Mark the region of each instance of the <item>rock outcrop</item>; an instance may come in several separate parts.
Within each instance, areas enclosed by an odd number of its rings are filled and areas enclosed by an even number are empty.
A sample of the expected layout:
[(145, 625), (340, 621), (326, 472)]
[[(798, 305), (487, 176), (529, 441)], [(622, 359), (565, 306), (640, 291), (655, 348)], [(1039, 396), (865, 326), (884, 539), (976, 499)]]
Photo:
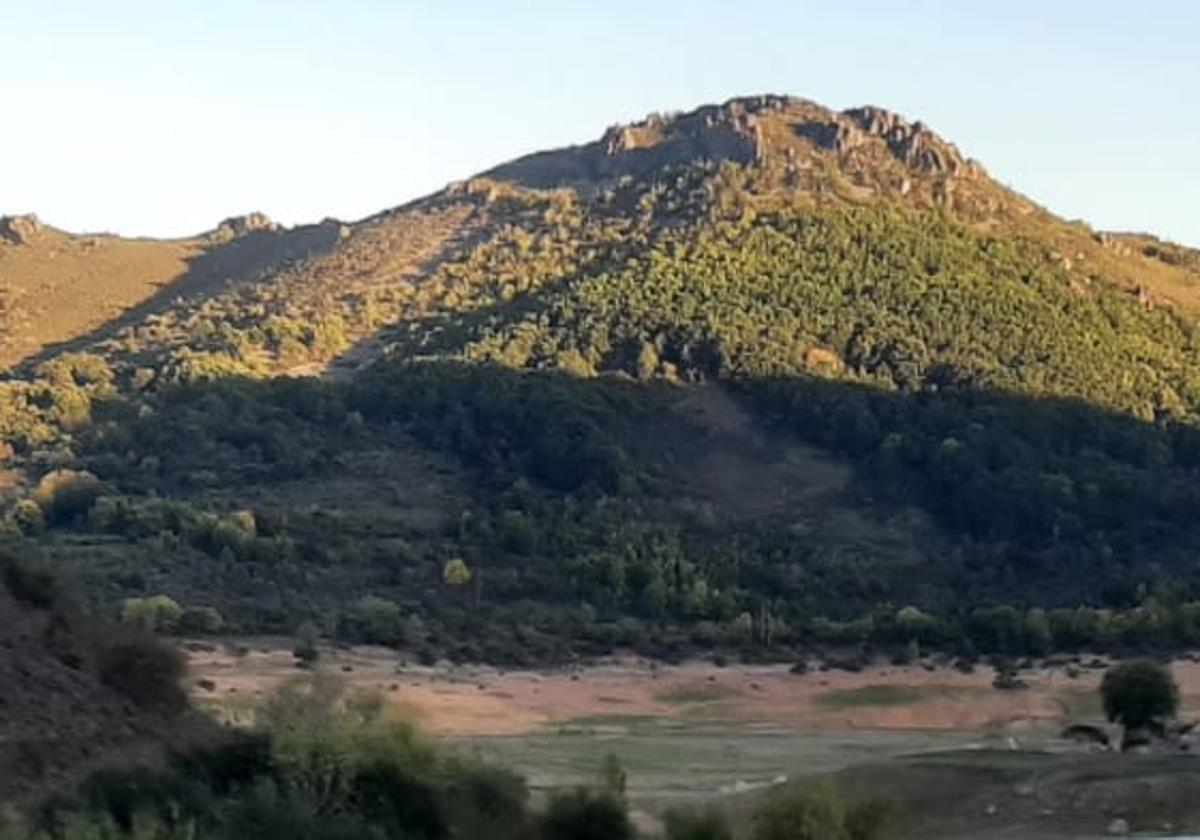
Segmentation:
[(853, 121), (865, 134), (878, 137), (884, 140), (895, 156), (913, 170), (928, 174), (956, 175), (970, 167), (954, 145), (943, 140), (920, 121), (912, 122), (888, 110), (872, 106), (867, 106), (844, 111), (843, 115)]
[(0, 239), (16, 245), (28, 244), (35, 236), (43, 230), (43, 226), (36, 215), (30, 214), (7, 216), (0, 217)]
[(221, 241), (226, 241), (237, 238), (256, 232), (264, 231), (270, 232), (279, 230), (281, 226), (266, 215), (260, 212), (253, 212), (245, 215), (230, 217), (222, 221), (210, 235), (210, 238)]

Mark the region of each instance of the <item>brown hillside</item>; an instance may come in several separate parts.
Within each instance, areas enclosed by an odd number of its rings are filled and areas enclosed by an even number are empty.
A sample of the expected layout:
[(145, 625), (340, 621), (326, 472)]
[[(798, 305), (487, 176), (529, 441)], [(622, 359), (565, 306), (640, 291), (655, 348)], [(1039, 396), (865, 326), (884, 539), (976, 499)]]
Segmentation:
[(339, 226), (333, 223), (283, 230), (255, 215), (226, 221), (210, 234), (181, 240), (128, 239), (110, 235), (72, 235), (42, 224), (32, 216), (0, 218), (0, 369), (34, 357), (45, 349), (85, 339), (93, 332), (167, 309), (179, 299), (201, 295), (331, 246), (337, 239)]

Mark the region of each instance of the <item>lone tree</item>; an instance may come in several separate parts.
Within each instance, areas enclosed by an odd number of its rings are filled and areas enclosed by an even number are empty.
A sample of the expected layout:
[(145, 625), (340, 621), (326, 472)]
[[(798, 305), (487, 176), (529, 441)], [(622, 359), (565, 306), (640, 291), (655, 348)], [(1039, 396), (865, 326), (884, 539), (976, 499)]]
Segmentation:
[(456, 587), (463, 587), (470, 583), (472, 576), (472, 572), (468, 565), (460, 558), (455, 558), (448, 561), (443, 568), (443, 581), (447, 586)]
[(1179, 689), (1168, 668), (1153, 661), (1139, 660), (1119, 664), (1106, 670), (1101, 686), (1104, 710), (1108, 719), (1119, 724), (1127, 730), (1143, 729), (1174, 716), (1179, 706)]

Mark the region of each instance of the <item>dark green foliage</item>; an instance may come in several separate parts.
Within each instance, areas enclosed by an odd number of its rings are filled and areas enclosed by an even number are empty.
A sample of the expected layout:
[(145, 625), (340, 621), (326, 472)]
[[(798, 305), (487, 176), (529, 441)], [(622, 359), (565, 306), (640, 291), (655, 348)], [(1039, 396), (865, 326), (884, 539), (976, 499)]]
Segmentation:
[(529, 821), (527, 812), (529, 795), (524, 779), (512, 772), (502, 768), (468, 762), (456, 768), (447, 785), (446, 801), (452, 803), (450, 818), (457, 836), (486, 838), (490, 840), (517, 840), (528, 836)]
[(234, 730), (223, 734), (214, 744), (202, 744), (188, 751), (173, 753), (170, 757), (171, 768), (180, 776), (202, 784), (217, 796), (223, 796), (248, 787), (257, 779), (269, 772), (273, 762), (271, 737), (265, 732)]
[(37, 608), (46, 609), (52, 607), (61, 596), (59, 581), (52, 571), (36, 563), (20, 559), (4, 553), (0, 553), (0, 572), (3, 576), (3, 583), (14, 598)]
[(570, 793), (560, 794), (552, 798), (542, 819), (540, 837), (544, 840), (631, 840), (636, 835), (621, 800), (610, 793), (595, 793), (582, 788)]
[(224, 621), (219, 611), (211, 607), (190, 607), (183, 610), (175, 631), (182, 635), (206, 635), (219, 633), (224, 628)]
[(97, 671), (101, 681), (124, 694), (139, 706), (168, 713), (179, 713), (186, 707), (186, 695), (181, 685), (186, 669), (186, 660), (178, 649), (151, 636), (133, 631), (113, 631), (99, 642), (96, 657)]
[(400, 421), (429, 448), (453, 451), (470, 466), (486, 469), (495, 481), (527, 474), (554, 491), (571, 492), (593, 489), (611, 494), (633, 488), (638, 475), (618, 442), (619, 429), (613, 426), (641, 414), (635, 393), (629, 388), (592, 389), (588, 384), (564, 375), (534, 378), (511, 375), (488, 366), (424, 364), (378, 365), (354, 384), (349, 403), (368, 419)]
[(134, 768), (104, 770), (89, 777), (74, 798), (58, 798), (44, 805), (40, 821), (46, 838), (77, 837), (71, 827), (111, 825), (114, 830), (106, 836), (144, 836), (147, 825), (156, 837), (190, 836), (219, 840), (239, 840), (249, 837), (327, 840), (378, 838), (497, 840), (528, 837), (531, 824), (524, 782), (511, 774), (438, 751), (410, 730), (362, 723), (334, 716), (301, 731), (222, 733), (215, 741), (172, 754), (164, 769)]
[(34, 492), (33, 500), (41, 509), (48, 524), (59, 524), (71, 522), (83, 518), (94, 501), (99, 497), (103, 490), (103, 485), (96, 476), (88, 472), (63, 469), (47, 472), (40, 480)]
[(880, 803), (850, 801), (832, 786), (804, 789), (790, 788), (773, 794), (755, 814), (753, 820), (753, 840), (873, 840), (881, 836), (885, 811)]
[(716, 810), (702, 811), (673, 810), (667, 813), (664, 820), (667, 840), (732, 840), (733, 834), (728, 822), (722, 813)]
[(365, 819), (376, 826), (388, 836), (400, 836), (411, 837), (415, 840), (441, 840), (449, 836), (448, 816), (437, 789), (428, 781), (407, 771), (386, 759), (380, 759), (358, 769), (349, 786), (349, 798)]
[(1178, 709), (1180, 699), (1178, 687), (1169, 669), (1165, 666), (1149, 660), (1140, 660), (1121, 663), (1111, 667), (1105, 672), (1101, 685), (1101, 692), (1105, 713), (1109, 720), (1118, 723), (1127, 729), (1139, 729), (1172, 718)]

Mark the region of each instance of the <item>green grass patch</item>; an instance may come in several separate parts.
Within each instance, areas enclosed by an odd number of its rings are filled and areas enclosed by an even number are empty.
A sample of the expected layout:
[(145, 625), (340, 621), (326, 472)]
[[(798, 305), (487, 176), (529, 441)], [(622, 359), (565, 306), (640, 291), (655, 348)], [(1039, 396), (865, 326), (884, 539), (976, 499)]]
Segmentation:
[(587, 731), (612, 729), (631, 730), (643, 729), (656, 726), (664, 722), (662, 718), (651, 715), (634, 715), (613, 714), (609, 715), (596, 715), (574, 718), (554, 724), (556, 731), (561, 734), (579, 734)]
[(737, 692), (730, 689), (714, 686), (709, 687), (696, 687), (675, 689), (655, 695), (655, 700), (662, 703), (673, 705), (687, 705), (719, 702), (736, 696)]

